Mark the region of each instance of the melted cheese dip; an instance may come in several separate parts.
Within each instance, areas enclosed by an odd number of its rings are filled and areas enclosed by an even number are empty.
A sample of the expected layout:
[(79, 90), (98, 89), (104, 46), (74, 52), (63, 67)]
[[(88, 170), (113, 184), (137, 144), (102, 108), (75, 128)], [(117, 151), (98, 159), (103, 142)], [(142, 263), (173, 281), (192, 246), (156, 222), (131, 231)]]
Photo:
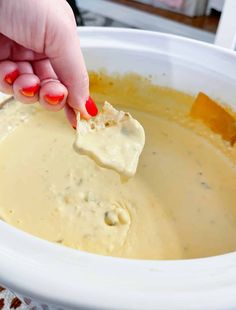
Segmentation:
[(68, 125), (63, 112), (56, 113), (48, 112), (35, 105), (10, 104), (0, 112), (0, 217), (5, 221), (36, 236), (74, 248), (95, 253), (132, 258), (155, 259), (171, 259), (201, 257), (224, 253), (236, 250), (236, 151), (216, 135), (199, 122), (193, 122), (188, 115), (193, 101), (192, 97), (172, 90), (159, 88), (136, 76), (114, 77), (103, 75), (91, 74), (91, 90), (95, 100), (102, 102), (107, 98), (112, 104), (125, 103), (120, 108), (129, 112), (143, 125), (146, 135), (146, 143), (140, 159), (136, 175), (127, 182), (122, 183), (118, 174), (114, 171), (102, 168), (86, 156), (79, 156), (72, 148), (76, 132)]

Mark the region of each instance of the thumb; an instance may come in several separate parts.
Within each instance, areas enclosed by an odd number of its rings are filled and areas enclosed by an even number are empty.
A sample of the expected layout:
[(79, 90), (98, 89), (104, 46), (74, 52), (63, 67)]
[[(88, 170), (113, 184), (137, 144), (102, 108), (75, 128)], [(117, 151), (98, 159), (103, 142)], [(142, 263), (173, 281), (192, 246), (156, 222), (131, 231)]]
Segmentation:
[[(64, 34), (60, 35), (60, 39), (53, 41), (53, 46), (51, 46), (51, 49), (55, 48), (56, 53), (49, 53), (48, 56), (54, 70), (57, 75), (59, 80), (67, 87), (68, 91), (68, 100), (67, 102), (69, 106), (76, 110), (79, 110), (83, 117), (87, 118), (91, 117), (90, 116), (87, 111), (86, 106), (86, 102), (89, 97), (89, 80), (87, 71), (82, 53), (80, 48), (80, 44), (79, 39), (77, 33), (73, 31), (74, 35), (64, 33)], [(65, 39), (66, 34), (71, 40)]]
[(67, 104), (75, 110), (80, 112), (84, 118), (89, 118), (90, 116), (86, 108), (86, 102), (89, 97), (89, 80), (87, 71), (81, 49), (74, 16), (70, 7), (65, 0), (58, 0), (57, 10), (46, 1), (48, 8), (44, 41), (44, 50), (46, 55), (49, 59), (53, 68), (59, 79), (68, 89), (68, 99)]

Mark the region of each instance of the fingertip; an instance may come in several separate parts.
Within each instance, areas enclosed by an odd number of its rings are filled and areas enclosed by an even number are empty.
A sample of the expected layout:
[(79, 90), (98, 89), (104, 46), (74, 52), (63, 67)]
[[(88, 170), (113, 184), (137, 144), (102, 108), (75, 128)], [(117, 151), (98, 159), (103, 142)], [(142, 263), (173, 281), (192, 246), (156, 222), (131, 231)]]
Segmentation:
[(42, 86), (41, 87), (39, 97), (39, 102), (47, 109), (53, 111), (58, 111), (64, 108), (67, 99), (68, 93), (67, 88), (57, 80), (51, 80), (47, 82), (44, 82)]
[(36, 75), (32, 74), (21, 74), (15, 81), (13, 85), (13, 89), (14, 97), (19, 101), (25, 103), (34, 103), (38, 101), (38, 96), (40, 85), (40, 81), (38, 77)]
[(5, 93), (9, 94), (13, 94), (13, 84), (20, 74), (17, 64), (14, 62), (6, 60), (7, 61), (1, 61), (0, 64), (0, 90)]
[(80, 112), (82, 118), (87, 120), (91, 118), (91, 117), (95, 117), (98, 113), (98, 109), (96, 104), (93, 99), (89, 96), (88, 98), (83, 105), (81, 104), (75, 106), (75, 105), (70, 106), (70, 102), (69, 101), (69, 106), (73, 109)]

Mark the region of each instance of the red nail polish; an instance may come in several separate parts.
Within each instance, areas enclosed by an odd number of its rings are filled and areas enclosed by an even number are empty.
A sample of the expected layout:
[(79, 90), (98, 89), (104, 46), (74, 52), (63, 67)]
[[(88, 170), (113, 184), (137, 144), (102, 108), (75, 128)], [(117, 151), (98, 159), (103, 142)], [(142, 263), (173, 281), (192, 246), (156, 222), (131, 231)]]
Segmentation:
[(10, 85), (12, 85), (17, 78), (20, 74), (19, 70), (17, 69), (13, 71), (5, 76), (4, 81)]
[(89, 114), (93, 117), (97, 115), (98, 111), (98, 109), (95, 103), (91, 97), (89, 97), (85, 104), (86, 109), (88, 113)]
[(19, 91), (25, 96), (28, 97), (34, 97), (37, 92), (39, 89), (39, 84), (37, 84), (37, 85), (29, 87), (24, 88)]
[(62, 95), (45, 95), (44, 98), (47, 103), (51, 105), (56, 105), (61, 101), (64, 99), (64, 94), (60, 94)]

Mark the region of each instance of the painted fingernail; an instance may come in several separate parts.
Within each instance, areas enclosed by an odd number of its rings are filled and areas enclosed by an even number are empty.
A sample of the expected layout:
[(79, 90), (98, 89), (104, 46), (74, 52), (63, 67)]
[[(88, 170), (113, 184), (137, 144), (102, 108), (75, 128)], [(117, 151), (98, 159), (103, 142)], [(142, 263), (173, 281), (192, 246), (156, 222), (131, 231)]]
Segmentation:
[(62, 95), (45, 95), (44, 98), (47, 103), (51, 105), (56, 105), (61, 102), (64, 98), (64, 94), (60, 94)]
[(34, 97), (37, 92), (39, 89), (39, 84), (37, 84), (37, 85), (29, 87), (24, 88), (19, 91), (25, 96), (28, 97)]
[(57, 104), (64, 99), (65, 95), (63, 94), (61, 95), (46, 95), (45, 94), (44, 99), (48, 104), (55, 105)]
[(4, 79), (4, 81), (10, 85), (12, 85), (17, 78), (20, 74), (19, 70), (17, 69), (13, 71), (12, 72), (7, 74)]
[(91, 97), (89, 97), (85, 104), (86, 109), (88, 113), (89, 114), (93, 117), (97, 115), (98, 111), (98, 109), (95, 103)]

